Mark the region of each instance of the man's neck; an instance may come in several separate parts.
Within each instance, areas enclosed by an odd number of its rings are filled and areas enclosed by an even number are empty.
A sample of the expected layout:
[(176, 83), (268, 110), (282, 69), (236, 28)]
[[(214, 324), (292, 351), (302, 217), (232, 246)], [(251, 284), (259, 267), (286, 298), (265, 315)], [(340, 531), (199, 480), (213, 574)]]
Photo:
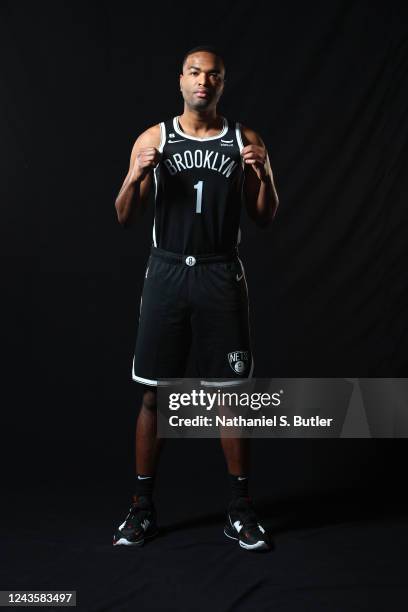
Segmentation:
[(182, 130), (186, 132), (187, 134), (198, 137), (204, 137), (214, 135), (220, 132), (223, 127), (223, 120), (222, 116), (216, 114), (215, 110), (210, 113), (205, 114), (184, 109), (183, 114), (179, 116), (179, 124)]

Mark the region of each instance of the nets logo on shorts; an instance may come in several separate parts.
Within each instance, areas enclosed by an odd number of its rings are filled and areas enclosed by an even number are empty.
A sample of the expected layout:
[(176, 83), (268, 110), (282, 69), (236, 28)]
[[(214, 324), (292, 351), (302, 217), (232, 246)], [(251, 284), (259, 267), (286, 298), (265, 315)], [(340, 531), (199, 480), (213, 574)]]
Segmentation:
[(247, 371), (249, 364), (249, 351), (236, 351), (228, 353), (228, 358), (229, 364), (233, 371), (238, 374), (243, 374)]

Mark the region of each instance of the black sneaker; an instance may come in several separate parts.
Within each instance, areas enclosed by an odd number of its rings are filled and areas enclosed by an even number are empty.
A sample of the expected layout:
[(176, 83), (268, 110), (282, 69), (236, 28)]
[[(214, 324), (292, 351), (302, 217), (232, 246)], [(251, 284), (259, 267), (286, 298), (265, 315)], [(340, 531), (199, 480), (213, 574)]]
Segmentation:
[(156, 517), (156, 512), (154, 506), (151, 501), (144, 497), (139, 497), (133, 496), (133, 503), (125, 520), (118, 528), (113, 537), (113, 545), (128, 545), (139, 546), (143, 545), (145, 540), (154, 537), (158, 532)]
[(251, 502), (249, 498), (243, 497), (231, 502), (228, 509), (227, 520), (224, 530), (225, 535), (229, 538), (239, 541), (239, 545), (246, 550), (269, 550), (273, 547), (271, 541), (265, 530), (259, 522)]

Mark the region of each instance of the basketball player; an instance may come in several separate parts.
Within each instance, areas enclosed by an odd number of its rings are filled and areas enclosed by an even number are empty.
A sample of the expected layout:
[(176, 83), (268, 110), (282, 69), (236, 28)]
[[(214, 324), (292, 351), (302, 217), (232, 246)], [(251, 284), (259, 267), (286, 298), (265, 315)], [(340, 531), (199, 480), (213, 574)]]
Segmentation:
[[(224, 61), (213, 47), (201, 46), (190, 50), (183, 59), (180, 88), (184, 101), (184, 113), (151, 127), (137, 138), (131, 154), (129, 170), (115, 203), (118, 220), (125, 227), (144, 213), (150, 190), (154, 188), (155, 204), (152, 246), (146, 269), (139, 316), (139, 325), (132, 369), (132, 378), (144, 386), (143, 400), (136, 427), (136, 490), (129, 513), (114, 535), (114, 545), (140, 545), (157, 533), (156, 514), (152, 499), (154, 479), (162, 440), (157, 438), (157, 385), (159, 380), (183, 377), (191, 343), (196, 343), (198, 372), (203, 384), (218, 387), (231, 381), (246, 380), (252, 376), (253, 368), (248, 315), (248, 297), (244, 268), (238, 255), (240, 212), (243, 201), (250, 217), (261, 228), (269, 226), (279, 205), (265, 143), (255, 131), (217, 113), (217, 104), (223, 92), (225, 80)], [(268, 549), (271, 542), (256, 515), (248, 494), (248, 438), (221, 438), (227, 464), (232, 492), (224, 534), (248, 550)]]

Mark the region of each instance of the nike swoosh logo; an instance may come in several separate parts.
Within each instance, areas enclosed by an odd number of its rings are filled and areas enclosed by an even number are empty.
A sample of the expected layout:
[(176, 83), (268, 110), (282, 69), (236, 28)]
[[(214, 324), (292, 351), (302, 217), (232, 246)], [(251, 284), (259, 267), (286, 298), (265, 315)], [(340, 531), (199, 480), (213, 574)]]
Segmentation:
[(245, 480), (249, 477), (242, 477), (238, 476), (238, 480), (240, 481)]
[(237, 273), (236, 278), (236, 279), (238, 282), (243, 278), (243, 274), (242, 273), (240, 277)]
[(138, 479), (141, 480), (152, 478), (151, 476), (142, 476), (138, 475)]
[(185, 139), (181, 139), (179, 140), (168, 140), (168, 143), (172, 143), (183, 142), (185, 141)]

